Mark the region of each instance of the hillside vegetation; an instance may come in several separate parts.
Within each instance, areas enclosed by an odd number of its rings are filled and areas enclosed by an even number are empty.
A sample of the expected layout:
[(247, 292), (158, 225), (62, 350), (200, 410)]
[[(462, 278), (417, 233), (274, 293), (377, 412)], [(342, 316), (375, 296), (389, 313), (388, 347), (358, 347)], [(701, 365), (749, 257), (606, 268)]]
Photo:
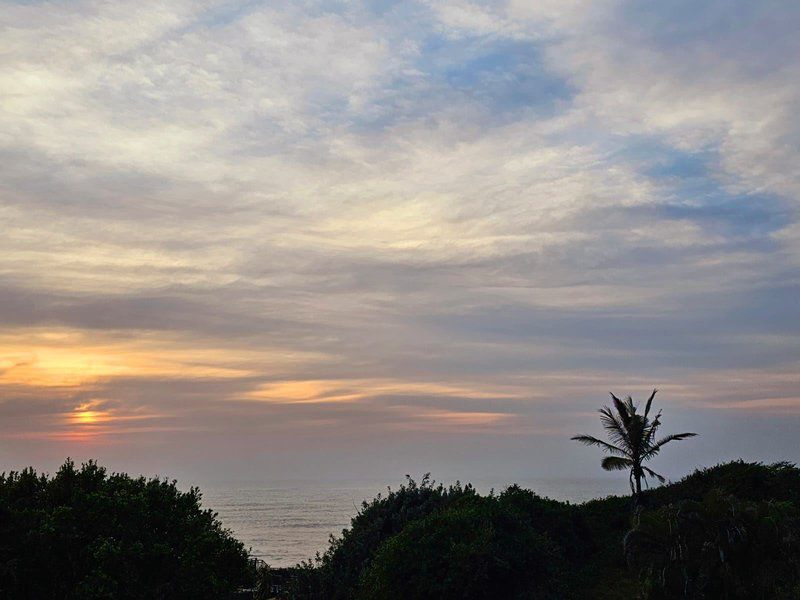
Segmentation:
[(560, 599), (703, 598), (800, 599), (800, 470), (788, 463), (766, 465), (739, 461), (698, 471), (678, 482), (643, 492), (640, 508), (633, 513), (630, 498), (612, 497), (575, 506), (547, 499), (514, 485), (498, 494), (480, 495), (470, 485), (437, 486), (426, 477), (419, 483), (409, 479), (406, 485), (364, 504), (349, 528), (333, 539), (326, 553), (294, 570), (288, 597), (316, 599)]
[(68, 460), (52, 478), (30, 469), (0, 475), (0, 598), (24, 600), (115, 599), (161, 599), (184, 598), (215, 600), (228, 597), (252, 576), (246, 550), (218, 521), (215, 514), (200, 507), (199, 490), (179, 491), (174, 482), (158, 479), (133, 478), (124, 474), (111, 474), (93, 462), (77, 467)]
[(30, 470), (0, 475), (0, 598), (65, 599), (271, 598), (277, 582), (286, 598), (313, 600), (473, 599), (590, 600), (672, 599), (800, 599), (800, 470), (790, 464), (727, 463), (693, 473), (676, 483), (644, 491), (635, 506), (630, 497), (614, 497), (573, 505), (544, 498), (514, 485), (497, 494), (481, 495), (470, 485), (439, 486), (426, 477), (364, 503), (348, 528), (332, 539), (327, 552), (293, 569), (255, 572), (243, 547), (201, 503), (199, 491), (179, 492), (174, 482), (109, 473), (92, 462), (77, 468), (69, 461), (51, 478)]

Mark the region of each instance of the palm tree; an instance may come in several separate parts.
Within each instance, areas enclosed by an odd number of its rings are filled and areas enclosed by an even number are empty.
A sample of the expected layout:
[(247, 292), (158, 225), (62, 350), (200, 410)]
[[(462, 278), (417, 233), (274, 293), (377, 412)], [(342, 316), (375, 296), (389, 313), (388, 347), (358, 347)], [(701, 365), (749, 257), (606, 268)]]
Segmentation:
[(662, 447), (672, 441), (684, 439), (698, 435), (694, 433), (671, 434), (656, 441), (656, 434), (661, 424), (661, 410), (651, 422), (649, 415), (657, 390), (655, 388), (647, 401), (643, 415), (639, 414), (630, 395), (623, 401), (611, 393), (616, 415), (607, 405), (599, 410), (602, 425), (606, 430), (610, 443), (588, 435), (580, 435), (570, 438), (589, 446), (598, 446), (611, 455), (604, 458), (601, 463), (602, 468), (609, 471), (618, 470), (630, 470), (629, 479), (633, 495), (637, 502), (641, 494), (641, 481), (649, 476), (663, 483), (665, 478), (642, 464), (650, 460), (659, 453)]

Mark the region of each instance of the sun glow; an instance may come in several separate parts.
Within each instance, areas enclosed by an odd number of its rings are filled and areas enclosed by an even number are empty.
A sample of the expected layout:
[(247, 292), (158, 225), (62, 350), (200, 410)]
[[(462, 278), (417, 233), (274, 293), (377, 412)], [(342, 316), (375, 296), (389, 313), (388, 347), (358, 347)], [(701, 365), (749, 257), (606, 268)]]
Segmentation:
[(103, 421), (107, 415), (98, 411), (86, 410), (77, 410), (72, 415), (72, 419), (74, 423), (84, 425), (91, 425)]
[(0, 384), (5, 384), (35, 387), (82, 387), (104, 379), (122, 377), (156, 376), (161, 377), (181, 376), (224, 378), (248, 376), (253, 373), (250, 369), (240, 365), (257, 362), (252, 353), (225, 353), (216, 348), (187, 348), (172, 340), (146, 338), (124, 340), (91, 338), (83, 332), (71, 330), (26, 330), (24, 334), (0, 335)]
[(103, 402), (100, 400), (93, 400), (77, 406), (67, 416), (68, 423), (72, 425), (85, 426), (91, 426), (110, 422), (113, 418), (111, 412), (103, 408)]
[(457, 396), (463, 398), (477, 399), (494, 398), (515, 398), (519, 395), (509, 391), (489, 388), (483, 389), (477, 384), (470, 387), (450, 385), (441, 383), (378, 379), (338, 379), (336, 380), (287, 380), (263, 384), (247, 395), (247, 399), (271, 402), (297, 402), (348, 402), (357, 401), (371, 396), (394, 395)]

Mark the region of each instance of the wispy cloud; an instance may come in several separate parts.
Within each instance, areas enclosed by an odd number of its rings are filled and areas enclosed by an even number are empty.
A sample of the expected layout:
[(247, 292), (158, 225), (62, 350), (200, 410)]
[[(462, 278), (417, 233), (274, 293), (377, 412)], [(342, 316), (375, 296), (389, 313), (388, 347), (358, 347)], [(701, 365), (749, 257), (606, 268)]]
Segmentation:
[[(662, 384), (685, 417), (711, 421), (705, 408), (780, 409), (781, 418), (792, 418), (799, 365), (800, 224), (798, 41), (800, 11), (783, 3), (510, 2), (196, 3), (8, 3), (0, 14), (5, 50), (0, 58), (0, 307), (1, 433), (16, 465), (31, 450), (25, 439), (48, 439), (51, 455), (73, 451), (77, 442), (198, 444), (194, 435), (322, 436), (339, 439), (329, 454), (381, 434), (401, 444), (406, 435), (529, 436), (531, 446), (555, 444), (569, 427), (579, 428), (607, 389), (639, 391)], [(778, 436), (772, 442), (791, 454), (792, 440)]]

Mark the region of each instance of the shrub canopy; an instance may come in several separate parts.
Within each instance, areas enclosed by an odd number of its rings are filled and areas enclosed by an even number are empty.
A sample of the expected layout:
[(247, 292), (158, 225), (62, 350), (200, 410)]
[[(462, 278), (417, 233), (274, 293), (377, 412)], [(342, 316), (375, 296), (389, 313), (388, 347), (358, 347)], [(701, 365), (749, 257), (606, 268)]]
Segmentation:
[(200, 508), (201, 494), (196, 488), (182, 493), (173, 481), (111, 474), (92, 461), (77, 468), (69, 459), (52, 478), (29, 469), (0, 475), (0, 597), (23, 599), (98, 599), (225, 598), (249, 577), (248, 557), (243, 545), (224, 529), (213, 512)]
[(449, 598), (477, 599), (494, 598), (625, 600), (633, 599), (724, 598), (794, 599), (800, 597), (800, 504), (800, 470), (788, 463), (769, 465), (739, 461), (697, 471), (676, 483), (642, 492), (638, 513), (631, 515), (632, 498), (612, 497), (576, 505), (549, 500), (513, 485), (498, 495), (481, 496), (471, 487), (434, 485), (427, 477), (419, 484), (411, 480), (401, 488), (364, 505), (349, 529), (333, 539), (326, 553), (296, 569), (293, 592), (296, 598), (350, 600)]

